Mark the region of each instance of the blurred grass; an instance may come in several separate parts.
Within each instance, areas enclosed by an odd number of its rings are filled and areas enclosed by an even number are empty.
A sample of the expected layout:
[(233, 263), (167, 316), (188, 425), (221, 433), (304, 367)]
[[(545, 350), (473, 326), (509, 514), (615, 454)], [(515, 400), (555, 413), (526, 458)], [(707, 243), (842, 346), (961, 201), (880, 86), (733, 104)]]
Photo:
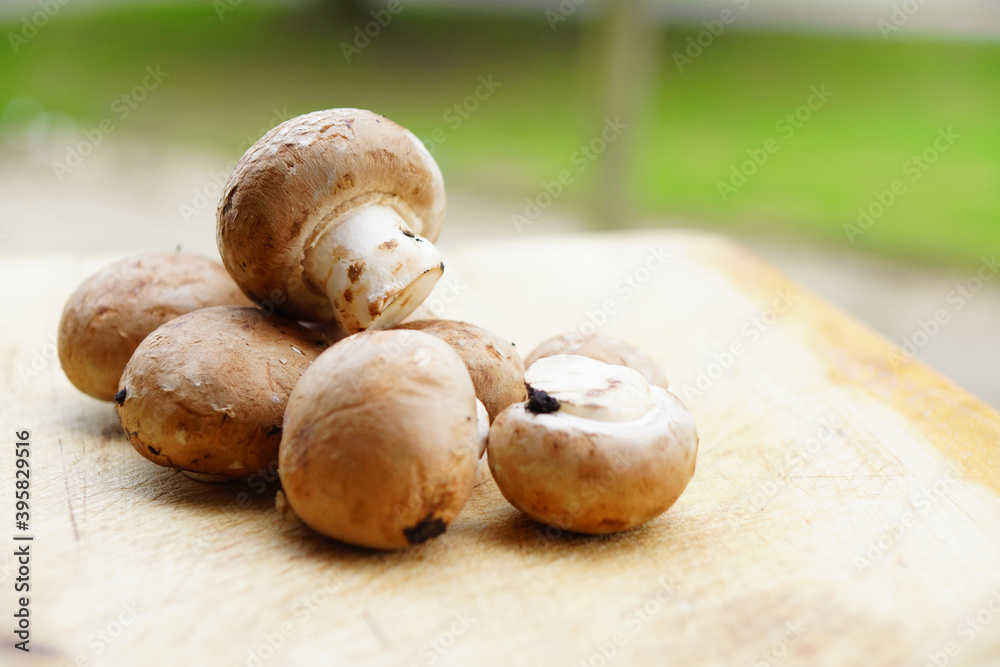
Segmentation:
[[(145, 66), (161, 66), (170, 76), (118, 128), (119, 135), (151, 137), (170, 144), (215, 149), (234, 159), (245, 140), (264, 131), (276, 108), (294, 115), (321, 108), (351, 106), (374, 109), (405, 125), (426, 141), (440, 128), (448, 139), (433, 149), (451, 186), (513, 197), (535, 197), (544, 181), (571, 167), (571, 155), (596, 132), (599, 87), (592, 30), (581, 24), (563, 24), (553, 33), (543, 15), (484, 16), (411, 9), (402, 12), (348, 64), (340, 47), (368, 17), (239, 5), (221, 22), (211, 4), (120, 9), (97, 14), (59, 15), (16, 54), (9, 48), (0, 49), (0, 105), (16, 95), (37, 98), (50, 111), (71, 114), (87, 129), (112, 116), (111, 102), (143, 80)], [(908, 191), (855, 243), (858, 248), (929, 262), (971, 265), (1000, 246), (1000, 46), (928, 41), (889, 41), (727, 31), (680, 73), (671, 57), (694, 32), (673, 29), (663, 33), (656, 80), (642, 124), (629, 130), (636, 146), (633, 195), (644, 213), (727, 230), (760, 231), (848, 244), (844, 230), (895, 178), (905, 179)], [(717, 184), (771, 136), (781, 147), (728, 201), (721, 200)], [(942, 127), (951, 127), (962, 136), (916, 183), (902, 172), (905, 161), (929, 148)], [(824, 85), (834, 96), (788, 139), (775, 124), (805, 102), (811, 86)], [(479, 75), (501, 82), (499, 89), (456, 128), (447, 110), (474, 92)], [(600, 164), (576, 178), (564, 200), (587, 206)], [(3, 36), (17, 26), (0, 26)]]

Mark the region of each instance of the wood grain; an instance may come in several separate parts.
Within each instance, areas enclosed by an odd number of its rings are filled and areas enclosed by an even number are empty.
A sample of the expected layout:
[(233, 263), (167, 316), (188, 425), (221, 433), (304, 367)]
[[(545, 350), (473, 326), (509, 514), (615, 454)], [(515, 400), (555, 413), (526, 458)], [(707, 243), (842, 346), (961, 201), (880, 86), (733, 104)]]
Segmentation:
[[(11, 489), (14, 431), (32, 430), (33, 515), (32, 664), (207, 665), (798, 665), (986, 665), (1000, 662), (1000, 415), (919, 364), (903, 360), (890, 344), (724, 239), (683, 232), (537, 238), (456, 249), (446, 256), (447, 277), (426, 307), (440, 315), (468, 319), (515, 341), (525, 355), (541, 339), (592, 322), (651, 353), (698, 420), (701, 443), (697, 474), (671, 511), (638, 530), (602, 538), (560, 534), (527, 520), (504, 501), (490, 480), (480, 486), (445, 536), (403, 553), (374, 553), (337, 544), (281, 520), (273, 509), (275, 486), (258, 479), (222, 486), (200, 484), (139, 458), (122, 436), (112, 408), (75, 392), (48, 356), (61, 305), (77, 283), (104, 258), (43, 257), (4, 260), (0, 273), (7, 290), (7, 321), (0, 335), (4, 439), (0, 459), (4, 488)], [(5, 547), (1, 573), (3, 609), (12, 609), (13, 560)], [(5, 632), (0, 664), (25, 663)], [(3, 520), (13, 516), (10, 494), (5, 492)]]

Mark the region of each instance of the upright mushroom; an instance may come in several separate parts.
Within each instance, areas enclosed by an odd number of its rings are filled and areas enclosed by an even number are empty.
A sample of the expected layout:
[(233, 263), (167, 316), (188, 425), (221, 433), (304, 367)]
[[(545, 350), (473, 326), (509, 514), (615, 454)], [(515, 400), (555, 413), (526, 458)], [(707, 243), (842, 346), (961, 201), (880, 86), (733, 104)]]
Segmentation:
[(625, 366), (639, 372), (652, 384), (667, 389), (668, 383), (663, 371), (652, 358), (630, 344), (620, 340), (596, 334), (585, 336), (570, 332), (543, 341), (530, 353), (525, 361), (525, 365), (529, 367), (539, 359), (555, 355), (579, 355), (607, 363)]
[(588, 533), (604, 533), (631, 529), (663, 513), (678, 499), (694, 473), (698, 439), (692, 416), (676, 397), (659, 387), (650, 385), (637, 371), (574, 355), (557, 355), (538, 360), (524, 373), (530, 400), (510, 406), (495, 419), (489, 435), (488, 464), (501, 493), (518, 509), (540, 522), (566, 530)]
[(296, 385), (287, 407), (280, 450), (279, 473), (285, 497), (295, 514), (319, 533), (355, 545), (383, 549), (396, 549), (423, 542), (442, 533), (464, 504), (473, 487), (481, 451), (474, 388), (462, 361), (454, 350), (439, 339), (417, 331), (393, 330), (361, 333), (342, 340), (322, 354)]
[(465, 363), (476, 390), (477, 397), (485, 405), (491, 422), (507, 405), (525, 400), (527, 396), (523, 380), (524, 364), (519, 354), (511, 343), (478, 326), (453, 320), (428, 319), (406, 322), (397, 328), (422, 331), (435, 336), (452, 346)]
[(219, 263), (196, 255), (178, 252), (141, 254), (113, 263), (84, 281), (69, 299), (62, 313), (58, 331), (58, 352), (61, 365), (71, 383), (86, 394), (102, 400), (112, 400), (118, 389), (119, 380), (128, 361), (137, 347), (148, 334), (164, 323), (183, 314), (206, 307), (221, 305), (246, 305), (250, 303)]
[(164, 324), (147, 337), (136, 350), (122, 376), (116, 399), (120, 421), (130, 443), (142, 456), (159, 465), (181, 469), (197, 479), (243, 477), (271, 468), (277, 459), (284, 410), (294, 384), (325, 346), (313, 333), (296, 324), (267, 317), (255, 307), (215, 307), (195, 311)]
[(274, 128), (249, 149), (236, 166), (227, 183), (218, 210), (218, 244), (224, 264), (244, 292), (257, 302), (270, 301), (285, 315), (301, 321), (335, 321), (348, 333), (393, 326), (424, 301), (443, 272), (443, 264), (434, 244), (443, 222), (445, 202), (443, 178), (430, 153), (412, 133), (382, 116), (360, 109), (334, 109), (310, 113), (290, 120)]

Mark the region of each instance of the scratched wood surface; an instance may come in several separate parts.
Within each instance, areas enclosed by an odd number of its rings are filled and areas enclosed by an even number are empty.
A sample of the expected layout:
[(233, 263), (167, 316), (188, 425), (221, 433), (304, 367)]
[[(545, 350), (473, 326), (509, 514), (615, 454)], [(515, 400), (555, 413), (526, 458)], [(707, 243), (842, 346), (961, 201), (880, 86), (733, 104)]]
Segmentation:
[(524, 353), (550, 334), (600, 324), (603, 331), (633, 342), (656, 357), (697, 419), (702, 440), (696, 475), (680, 501), (666, 515), (631, 533), (600, 537), (549, 534), (508, 505), (490, 480), (480, 485), (444, 537), (402, 553), (374, 553), (337, 544), (281, 520), (273, 509), (275, 487), (258, 480), (221, 486), (199, 484), (140, 458), (123, 439), (112, 407), (76, 393), (53, 361), (52, 338), (62, 304), (75, 285), (99, 264), (96, 258), (36, 257), (3, 260), (0, 272), (7, 303), (2, 334), (2, 541), (10, 541), (13, 433), (31, 429), (33, 486), (32, 637), (30, 660), (10, 648), (13, 560), (5, 546), (0, 560), (4, 614), (2, 664), (215, 665), (740, 665), (986, 665), (1000, 662), (1000, 415), (917, 363), (900, 359), (891, 345), (724, 239), (684, 233), (634, 234), (537, 238), (455, 249), (446, 256), (447, 275), (427, 307), (442, 315), (469, 319), (512, 339)]

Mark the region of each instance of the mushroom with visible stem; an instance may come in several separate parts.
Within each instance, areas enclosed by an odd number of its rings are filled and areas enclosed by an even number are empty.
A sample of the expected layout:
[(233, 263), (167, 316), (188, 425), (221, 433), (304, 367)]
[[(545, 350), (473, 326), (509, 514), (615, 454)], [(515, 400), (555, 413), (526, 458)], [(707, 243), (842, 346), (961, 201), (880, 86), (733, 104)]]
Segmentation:
[(524, 364), (513, 345), (500, 337), (478, 326), (453, 320), (428, 319), (406, 322), (396, 328), (416, 330), (436, 336), (453, 347), (465, 363), (476, 390), (477, 397), (486, 406), (490, 422), (510, 404), (525, 400), (527, 396), (523, 380)]
[(216, 305), (250, 305), (249, 301), (219, 263), (196, 255), (178, 252), (144, 254), (115, 262), (84, 281), (68, 300), (61, 317), (58, 330), (58, 354), (62, 368), (70, 382), (85, 394), (110, 402), (115, 397), (123, 370), (135, 350), (145, 337), (162, 324), (188, 312)]
[(543, 341), (529, 354), (525, 361), (526, 368), (539, 359), (562, 354), (583, 356), (607, 363), (625, 366), (641, 373), (652, 384), (668, 390), (668, 381), (659, 365), (645, 353), (626, 342), (597, 334), (586, 336), (570, 332)]
[(282, 314), (300, 321), (336, 321), (347, 333), (394, 326), (421, 303), (431, 291), (444, 270), (440, 256), (434, 245), (443, 221), (445, 203), (444, 184), (439, 168), (420, 140), (404, 128), (368, 110), (334, 109), (302, 115), (275, 127), (248, 150), (229, 177), (218, 210), (218, 245), (226, 268), (247, 295), (259, 303), (271, 300)]
[(627, 530), (650, 520), (667, 510), (683, 492), (694, 473), (698, 439), (693, 418), (680, 401), (666, 390), (649, 384), (638, 372), (623, 366), (608, 364), (577, 355), (555, 355), (534, 362), (525, 373), (530, 401), (510, 406), (495, 419), (489, 435), (489, 467), (502, 494), (518, 509), (541, 523), (571, 531), (596, 534)]
[(480, 453), (475, 392), (464, 363), (453, 349), (437, 338), (417, 331), (395, 330), (359, 333), (342, 340), (323, 353), (299, 381), (291, 395), (285, 416), (278, 468), (285, 500), (297, 516), (319, 533), (350, 544), (379, 549), (396, 549), (423, 542), (444, 532), (472, 492)]
[(184, 315), (159, 327), (142, 342), (126, 367), (116, 399), (119, 418), (130, 443), (142, 456), (159, 465), (181, 469), (195, 479), (207, 482), (272, 471), (277, 458), (285, 405), (296, 381), (326, 346), (316, 335), (297, 324), (267, 317), (255, 307), (212, 307)]

